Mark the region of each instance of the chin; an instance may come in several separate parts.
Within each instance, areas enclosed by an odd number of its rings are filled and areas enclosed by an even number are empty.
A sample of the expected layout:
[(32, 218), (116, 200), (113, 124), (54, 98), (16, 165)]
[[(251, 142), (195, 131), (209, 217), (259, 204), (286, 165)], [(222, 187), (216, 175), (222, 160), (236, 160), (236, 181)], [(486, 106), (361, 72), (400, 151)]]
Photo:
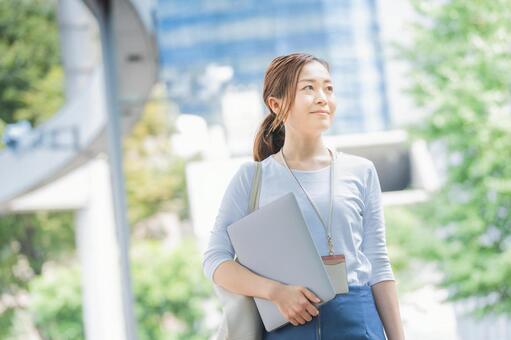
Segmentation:
[(322, 122), (324, 123), (320, 125), (320, 129), (324, 129), (323, 130), (330, 128), (332, 124), (331, 123), (329, 120), (328, 122), (326, 121), (324, 122)]
[(321, 126), (316, 129), (313, 131), (310, 132), (315, 135), (321, 134), (325, 132), (330, 128), (330, 124), (328, 125)]

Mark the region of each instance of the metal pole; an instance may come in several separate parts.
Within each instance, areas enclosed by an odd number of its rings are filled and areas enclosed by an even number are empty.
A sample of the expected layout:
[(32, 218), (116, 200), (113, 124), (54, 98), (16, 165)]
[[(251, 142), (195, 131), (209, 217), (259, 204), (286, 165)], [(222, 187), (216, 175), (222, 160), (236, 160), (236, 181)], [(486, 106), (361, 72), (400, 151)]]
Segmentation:
[(98, 18), (101, 35), (102, 54), (104, 66), (106, 101), (108, 116), (107, 132), (109, 161), (112, 186), (116, 232), (119, 252), (122, 303), (126, 340), (136, 340), (136, 326), (133, 311), (133, 301), (129, 257), (129, 228), (126, 213), (126, 206), (122, 156), (122, 145), (120, 125), (121, 112), (119, 104), (117, 78), (116, 45), (114, 30), (113, 14), (114, 0), (105, 0), (101, 2), (101, 13)]

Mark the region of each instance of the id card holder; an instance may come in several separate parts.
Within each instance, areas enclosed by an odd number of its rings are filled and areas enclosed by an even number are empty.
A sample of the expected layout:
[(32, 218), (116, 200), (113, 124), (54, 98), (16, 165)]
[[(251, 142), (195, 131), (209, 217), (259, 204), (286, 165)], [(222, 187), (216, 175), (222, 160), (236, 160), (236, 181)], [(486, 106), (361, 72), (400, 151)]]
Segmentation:
[(345, 255), (329, 255), (327, 256), (322, 256), (323, 262), (335, 291), (336, 294), (344, 294), (349, 292), (347, 276), (347, 272), (345, 259)]

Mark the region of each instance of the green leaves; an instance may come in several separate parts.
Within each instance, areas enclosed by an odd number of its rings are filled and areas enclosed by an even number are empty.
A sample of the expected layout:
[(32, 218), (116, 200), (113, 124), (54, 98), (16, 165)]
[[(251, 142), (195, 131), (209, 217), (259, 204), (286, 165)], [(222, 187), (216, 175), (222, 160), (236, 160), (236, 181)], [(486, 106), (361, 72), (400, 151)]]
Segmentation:
[(0, 0), (0, 119), (7, 123), (12, 123), (21, 119), (28, 118), (34, 125), (43, 121), (53, 114), (63, 104), (62, 85), (62, 78), (59, 58), (58, 27), (55, 15), (55, 1), (29, 0), (16, 1), (6, 0)]
[(511, 43), (511, 7), (509, 1), (460, 1), (436, 2), (413, 0), (412, 4), (420, 15), (420, 21), (414, 24), (412, 45), (399, 47), (401, 57), (411, 65), (408, 93), (414, 98), (416, 105), (429, 114), (421, 125), (410, 128), (414, 136), (441, 142), (447, 151), (447, 181), (443, 187), (424, 208), (420, 218), (427, 222), (420, 227), (433, 232), (434, 241), (430, 250), (439, 256), (436, 260), (444, 275), (442, 285), (449, 288), (451, 300), (457, 300), (472, 297), (492, 297), (492, 302), (479, 309), (481, 313), (511, 313), (511, 305), (508, 284), (511, 280), (510, 258), (511, 240), (511, 141), (511, 60), (509, 54)]
[(34, 280), (30, 284), (30, 309), (35, 324), (40, 332), (45, 338), (58, 340), (73, 339), (84, 339), (84, 329), (82, 323), (82, 315), (80, 275), (76, 264), (69, 267), (59, 266), (51, 268), (43, 275)]
[[(167, 339), (205, 339), (210, 335), (203, 320), (205, 319), (203, 303), (212, 294), (211, 286), (202, 273), (199, 253), (194, 242), (189, 239), (172, 250), (164, 248), (161, 242), (150, 241), (138, 242), (132, 249), (131, 255), (136, 318), (138, 322), (138, 338), (142, 340)], [(30, 283), (30, 310), (40, 333), (50, 339), (84, 339), (84, 327), (82, 321), (82, 305), (80, 283), (80, 275), (77, 264), (67, 266), (56, 265), (50, 268), (42, 275)]]
[(161, 102), (149, 102), (146, 106), (142, 117), (124, 141), (124, 165), (126, 180), (129, 219), (131, 224), (135, 224), (140, 221), (151, 216), (160, 210), (177, 211), (181, 219), (188, 217), (188, 210), (185, 172), (186, 160), (173, 154), (170, 138), (174, 128), (173, 122), (170, 121), (169, 116), (176, 117), (178, 111)]
[[(206, 338), (207, 332), (204, 323), (199, 321), (205, 318), (203, 303), (212, 293), (211, 286), (202, 273), (199, 253), (193, 241), (187, 240), (180, 244), (176, 249), (169, 251), (162, 247), (161, 243), (147, 242), (141, 243), (133, 249), (133, 256), (134, 289), (137, 303), (136, 312), (139, 323), (139, 339), (168, 339), (173, 333), (176, 339)], [(174, 329), (165, 328), (166, 322), (169, 318), (173, 319)]]
[(43, 273), (43, 266), (51, 260), (65, 262), (69, 258), (69, 254), (74, 252), (74, 239), (73, 214), (69, 212), (51, 213), (43, 212), (28, 214), (5, 215), (0, 217), (0, 296), (5, 296), (12, 300), (14, 307), (0, 313), (0, 324), (6, 324), (10, 326), (2, 329), (0, 333), (9, 334), (15, 313), (15, 309), (22, 311), (26, 307), (19, 301), (26, 294), (32, 281)]

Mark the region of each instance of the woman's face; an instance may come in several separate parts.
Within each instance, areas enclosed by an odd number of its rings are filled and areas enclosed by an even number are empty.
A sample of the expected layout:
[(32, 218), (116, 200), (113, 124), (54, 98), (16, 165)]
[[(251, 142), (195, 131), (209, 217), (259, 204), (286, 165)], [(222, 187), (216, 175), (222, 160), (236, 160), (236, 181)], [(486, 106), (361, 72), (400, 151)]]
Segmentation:
[(336, 103), (333, 86), (329, 72), (321, 63), (314, 61), (304, 65), (299, 75), (295, 96), (294, 103), (285, 122), (286, 131), (289, 128), (300, 131), (302, 133), (310, 135), (316, 135), (327, 129), (332, 125), (336, 109)]

